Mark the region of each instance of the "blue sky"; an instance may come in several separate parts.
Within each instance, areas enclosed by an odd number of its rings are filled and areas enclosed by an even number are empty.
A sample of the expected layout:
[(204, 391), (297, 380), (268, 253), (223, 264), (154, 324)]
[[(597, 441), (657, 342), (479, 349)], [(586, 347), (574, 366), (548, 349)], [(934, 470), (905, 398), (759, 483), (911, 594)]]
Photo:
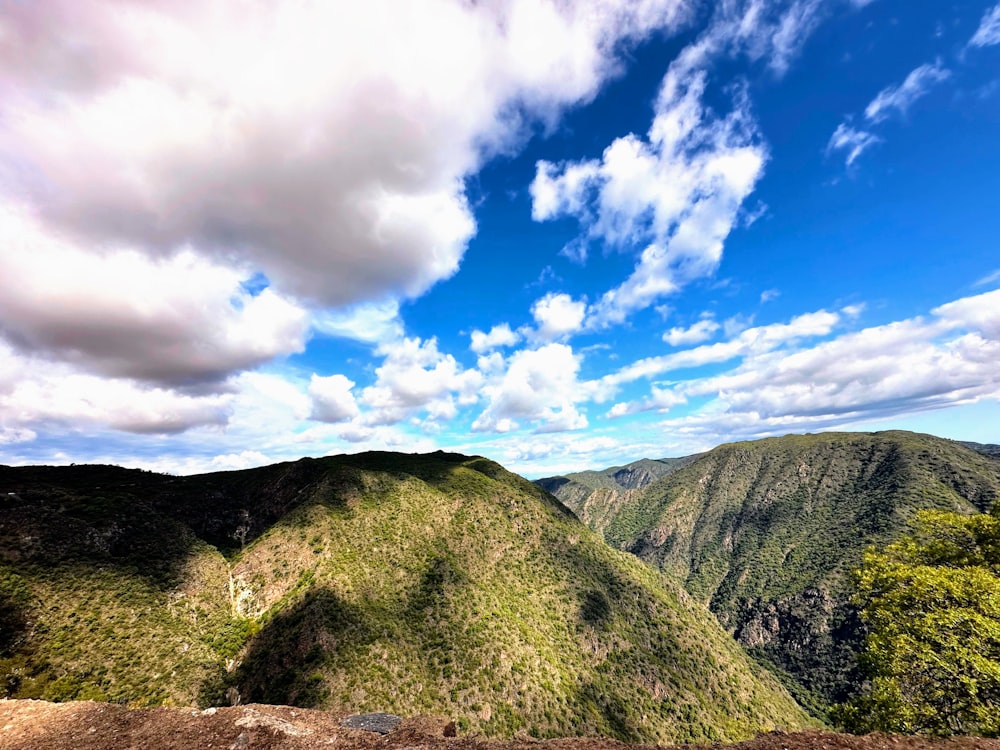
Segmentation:
[(922, 3), (895, 0), (672, 0), (484, 3), (148, 2), (0, 2), (0, 463), (108, 462), (182, 473), (237, 468), (314, 455), (384, 449), (413, 452), (441, 449), (486, 455), (529, 477), (704, 450), (722, 442), (798, 432), (906, 428), (980, 442), (1000, 442), (1000, 6), (992, 0)]

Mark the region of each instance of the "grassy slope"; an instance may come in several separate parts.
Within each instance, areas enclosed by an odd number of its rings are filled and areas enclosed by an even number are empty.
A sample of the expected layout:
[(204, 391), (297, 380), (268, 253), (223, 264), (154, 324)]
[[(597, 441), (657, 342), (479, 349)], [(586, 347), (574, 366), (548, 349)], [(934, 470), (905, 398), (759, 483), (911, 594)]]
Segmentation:
[(601, 522), (607, 541), (684, 580), (688, 591), (711, 607), (723, 624), (757, 656), (791, 674), (800, 699), (820, 711), (827, 702), (844, 698), (855, 685), (854, 655), (860, 630), (849, 603), (847, 573), (856, 566), (866, 545), (881, 545), (902, 532), (915, 509), (931, 507), (968, 512), (989, 508), (1000, 491), (1000, 464), (951, 441), (905, 432), (793, 436), (721, 446), (647, 487), (639, 497), (606, 513), (597, 507), (589, 512)]
[(447, 455), (363, 454), (197, 477), (175, 478), (104, 467), (0, 469), (0, 676), (13, 696), (63, 699), (92, 697), (140, 704), (222, 702), (227, 694), (249, 700), (344, 709), (450, 713), (467, 729), (500, 736), (523, 730), (540, 735), (602, 733), (629, 740), (658, 741), (744, 737), (763, 727), (803, 725), (804, 716), (784, 691), (752, 665), (703, 608), (646, 566), (608, 547), (548, 496), (490, 461)]

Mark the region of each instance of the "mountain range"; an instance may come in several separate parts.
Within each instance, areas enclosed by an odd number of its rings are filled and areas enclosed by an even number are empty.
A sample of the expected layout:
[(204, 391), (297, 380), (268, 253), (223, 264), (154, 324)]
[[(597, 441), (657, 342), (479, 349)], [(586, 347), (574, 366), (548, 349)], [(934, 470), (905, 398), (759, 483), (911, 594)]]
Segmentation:
[(905, 534), (915, 511), (931, 507), (969, 514), (989, 510), (1000, 496), (1000, 448), (904, 432), (802, 435), (731, 444), (684, 458), (644, 459), (622, 466), (529, 482), (485, 458), (447, 454), (370, 453), (303, 460), (247, 470), (180, 477), (110, 466), (0, 467), (0, 686), (7, 697), (113, 701), (138, 706), (267, 703), (355, 712), (451, 715), (462, 730), (492, 736), (603, 735), (634, 742), (739, 740), (764, 729), (814, 726), (833, 704), (855, 695), (862, 681), (856, 661), (865, 631), (851, 598), (851, 575), (867, 546), (881, 547)]
[(537, 484), (555, 495), (610, 544), (631, 553), (679, 581), (695, 599), (708, 606), (722, 624), (749, 653), (777, 673), (803, 706), (822, 718), (829, 706), (855, 694), (861, 682), (856, 660), (864, 630), (852, 601), (850, 572), (858, 566), (865, 548), (883, 546), (905, 533), (916, 510), (932, 508), (968, 513), (988, 511), (1000, 495), (1000, 451), (996, 445), (964, 444), (927, 435), (892, 431), (876, 433), (835, 433), (791, 436), (723, 445), (703, 454), (682, 459), (642, 460), (629, 465), (539, 480)]
[(340, 710), (444, 714), (456, 718), (460, 729), (496, 736), (602, 735), (645, 742), (739, 739), (771, 727), (805, 727), (812, 722), (771, 674), (750, 659), (682, 585), (631, 555), (607, 545), (552, 496), (487, 459), (440, 453), (425, 455), (371, 453), (292, 462), (244, 471), (177, 477), (109, 466), (0, 467), (0, 683), (10, 698), (95, 699), (136, 705), (221, 705), (256, 702)]

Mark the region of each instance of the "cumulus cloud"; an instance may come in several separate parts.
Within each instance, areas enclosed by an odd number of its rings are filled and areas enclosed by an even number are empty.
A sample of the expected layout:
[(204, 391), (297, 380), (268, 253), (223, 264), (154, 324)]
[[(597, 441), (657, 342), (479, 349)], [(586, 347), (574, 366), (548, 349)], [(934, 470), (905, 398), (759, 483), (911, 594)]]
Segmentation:
[(208, 261), (188, 251), (152, 260), (131, 247), (109, 248), (102, 253), (89, 252), (47, 234), (28, 212), (0, 207), (0, 333), (21, 350), (71, 362), (94, 373), (178, 385), (224, 380), (230, 374), (303, 349), (308, 328), (308, 316), (302, 308), (269, 288), (252, 295), (242, 285), (240, 272)]
[(745, 97), (739, 94), (734, 110), (722, 119), (715, 116), (702, 104), (707, 80), (705, 73), (674, 62), (664, 78), (656, 104), (656, 113), (646, 139), (631, 134), (615, 140), (598, 160), (555, 164), (540, 160), (531, 188), (534, 218), (543, 220), (565, 215), (574, 216), (581, 222), (587, 239), (600, 239), (612, 246), (628, 247), (647, 242), (633, 273), (625, 282), (604, 294), (588, 311), (588, 326), (601, 327), (622, 322), (632, 311), (644, 308), (687, 281), (713, 271), (721, 258), (723, 241), (730, 232), (743, 199), (751, 192), (762, 171), (766, 151), (758, 141)]
[(884, 121), (893, 109), (905, 115), (914, 102), (927, 94), (932, 86), (949, 78), (952, 73), (937, 63), (922, 65), (910, 72), (901, 84), (887, 87), (878, 93), (865, 109), (865, 118), (874, 124)]
[(1000, 3), (985, 13), (977, 30), (968, 43), (972, 46), (982, 47), (1000, 44)]
[(233, 259), (266, 275), (282, 292), (330, 306), (417, 294), (454, 273), (475, 226), (462, 181), (488, 157), (516, 145), (531, 120), (553, 122), (563, 107), (590, 99), (604, 80), (617, 72), (620, 48), (658, 29), (673, 29), (686, 18), (687, 4), (678, 0), (606, 1), (577, 6), (552, 1), (475, 4), (434, 0), (412, 7), (385, 0), (348, 4), (282, 1), (249, 6), (235, 2), (119, 2), (105, 5), (42, 0), (10, 8), (4, 19), (0, 95), (0, 151), (5, 191), (27, 199), (51, 226), (83, 243), (126, 242), (157, 258), (187, 244), (206, 258)]
[(582, 326), (586, 310), (586, 302), (574, 300), (567, 294), (561, 293), (549, 293), (535, 302), (532, 307), (531, 311), (537, 326), (534, 335), (545, 341), (550, 341), (562, 338), (578, 331)]
[(633, 274), (617, 287), (609, 290), (588, 308), (585, 327), (598, 330), (625, 321), (632, 312), (649, 306), (693, 279), (710, 274), (718, 267), (725, 241), (739, 217), (741, 205), (761, 177), (768, 152), (757, 132), (745, 91), (735, 91), (733, 109), (720, 117), (704, 103), (710, 66), (718, 57), (744, 55), (752, 60), (764, 60), (778, 76), (784, 73), (823, 17), (824, 9), (820, 0), (769, 3), (762, 0), (737, 0), (717, 5), (708, 28), (672, 62), (664, 78), (655, 104), (654, 120), (645, 138), (632, 134), (616, 139), (598, 159), (567, 160), (558, 164), (540, 159), (530, 188), (533, 218), (538, 222), (569, 215), (581, 222), (582, 234), (563, 249), (566, 255), (584, 262), (590, 243), (599, 242), (616, 249), (641, 249)]
[(492, 327), (488, 334), (475, 329), (470, 336), (471, 340), (470, 349), (476, 354), (484, 354), (498, 348), (512, 346), (520, 341), (520, 334), (512, 330), (509, 324), (505, 323)]
[(126, 432), (145, 434), (171, 434), (202, 426), (219, 426), (227, 423), (232, 407), (232, 394), (183, 394), (167, 388), (146, 386), (127, 379), (100, 377), (79, 372), (69, 365), (44, 361), (22, 355), (0, 342), (0, 357), (5, 361), (0, 374), (0, 413), (3, 417), (6, 442), (21, 442), (32, 439), (43, 426), (74, 430), (107, 427)]
[(580, 366), (580, 357), (566, 344), (553, 343), (536, 349), (518, 351), (510, 357), (506, 370), (484, 386), (482, 390), (488, 402), (487, 406), (471, 426), (474, 431), (508, 432), (519, 428), (524, 421), (534, 424), (536, 432), (555, 432), (585, 428), (588, 423), (585, 415), (577, 411), (576, 404), (588, 398), (577, 378)]
[(358, 416), (360, 412), (352, 390), (356, 383), (339, 374), (323, 377), (314, 374), (311, 379), (309, 387), (309, 394), (312, 400), (311, 418), (319, 421), (334, 423), (348, 421)]
[(686, 328), (674, 327), (663, 334), (662, 340), (672, 346), (684, 346), (701, 342), (711, 338), (720, 327), (718, 323), (710, 317), (705, 317)]
[(714, 272), (721, 258), (724, 242), (736, 222), (742, 204), (761, 176), (768, 153), (757, 133), (745, 91), (736, 91), (732, 112), (719, 117), (704, 104), (709, 68), (716, 57), (744, 55), (753, 60), (765, 60), (775, 73), (781, 76), (821, 20), (823, 9), (819, 0), (768, 3), (758, 0), (719, 3), (708, 28), (671, 63), (657, 96), (653, 122), (644, 140), (633, 133), (615, 140), (598, 159), (569, 160), (558, 164), (540, 159), (530, 188), (533, 218), (539, 222), (570, 215), (580, 222), (583, 234), (564, 248), (564, 253), (583, 262), (595, 240), (617, 249), (642, 248), (633, 274), (590, 306), (584, 325), (597, 330), (625, 321), (631, 313), (649, 306), (693, 279)]
[(869, 132), (856, 129), (848, 123), (844, 122), (839, 124), (827, 145), (827, 154), (837, 151), (846, 151), (846, 166), (851, 166), (864, 151), (882, 140)]
[(385, 356), (382, 363), (376, 370), (376, 382), (362, 391), (361, 402), (373, 411), (365, 417), (373, 424), (395, 424), (410, 414), (423, 410), (433, 419), (453, 417), (457, 410), (455, 400), (468, 405), (476, 400), (482, 377), (478, 370), (464, 370), (452, 355), (440, 353), (436, 339), (407, 338), (379, 351)]
[[(133, 419), (97, 407), (79, 418), (129, 429), (171, 430), (198, 424), (235, 424), (225, 408), (240, 375), (305, 347), (311, 327), (322, 334), (374, 344), (381, 351), (404, 336), (398, 305), (454, 273), (476, 228), (464, 182), (490, 158), (520, 148), (538, 122), (552, 128), (565, 108), (592, 100), (604, 82), (620, 73), (626, 49), (655, 32), (674, 32), (692, 15), (686, 0), (597, 1), (583, 6), (553, 0), (480, 3), (440, 0), (402, 6), (389, 0), (350, 4), (292, 0), (267, 3), (121, 0), (111, 3), (42, 0), (6, 6), (0, 25), (0, 337), (21, 355), (65, 365), (58, 377), (77, 378), (67, 393), (102, 392), (120, 384), (122, 397), (151, 407)], [(451, 365), (446, 357), (415, 376), (413, 386), (394, 380), (391, 355), (380, 378), (366, 394), (377, 419), (422, 408), (432, 415), (448, 414), (451, 395), (421, 400)], [(315, 405), (299, 385), (295, 410), (330, 420), (351, 409), (317, 384)], [(49, 393), (52, 384), (35, 367), (16, 388)], [(4, 439), (23, 441), (30, 429), (4, 426)], [(463, 396), (474, 377), (456, 372)]]

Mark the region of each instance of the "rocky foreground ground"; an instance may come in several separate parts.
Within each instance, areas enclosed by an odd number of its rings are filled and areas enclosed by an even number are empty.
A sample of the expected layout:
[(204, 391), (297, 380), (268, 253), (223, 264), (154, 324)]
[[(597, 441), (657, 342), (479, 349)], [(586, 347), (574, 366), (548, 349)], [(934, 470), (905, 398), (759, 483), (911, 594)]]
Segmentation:
[[(346, 717), (327, 712), (279, 706), (255, 705), (203, 710), (179, 708), (132, 710), (117, 705), (91, 702), (55, 703), (25, 700), (1, 700), (0, 705), (0, 748), (7, 750), (199, 750), (206, 747), (222, 750), (311, 750), (315, 748), (335, 748), (339, 750), (637, 750), (641, 748), (602, 738), (574, 738), (540, 741), (525, 737), (504, 741), (472, 736), (455, 736), (454, 724), (445, 718), (423, 717), (402, 720), (398, 725), (360, 722), (389, 733), (344, 727)], [(938, 739), (877, 734), (858, 736), (815, 731), (791, 733), (776, 731), (736, 745), (713, 745), (716, 750), (974, 750), (1000, 750), (1000, 740), (969, 738)]]

